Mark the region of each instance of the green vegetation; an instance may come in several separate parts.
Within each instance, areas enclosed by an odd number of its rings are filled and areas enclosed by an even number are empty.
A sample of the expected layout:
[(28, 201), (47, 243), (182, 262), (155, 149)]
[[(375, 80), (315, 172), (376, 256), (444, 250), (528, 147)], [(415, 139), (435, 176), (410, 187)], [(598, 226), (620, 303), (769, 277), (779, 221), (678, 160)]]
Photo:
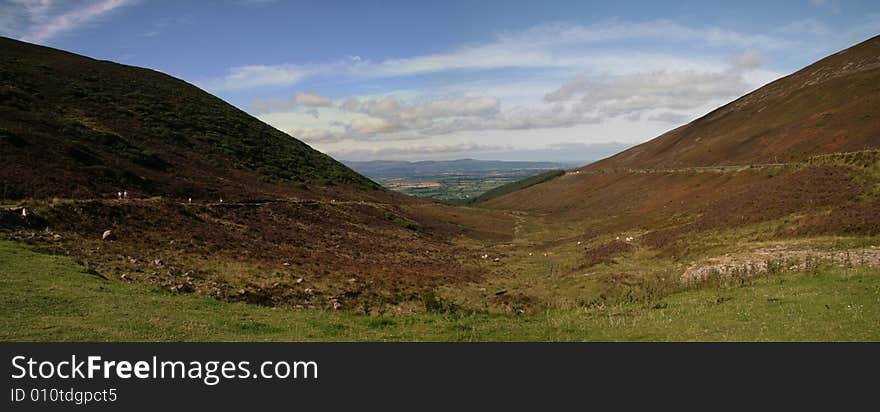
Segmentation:
[(495, 198), (545, 182), (561, 176), (565, 174), (565, 170), (553, 170), (547, 172), (514, 182), (492, 189), (473, 199), (471, 203), (480, 203)]
[(549, 309), (535, 314), (519, 316), (466, 311), (439, 297), (425, 300), (426, 311), (415, 315), (371, 317), (348, 312), (275, 310), (253, 305), (224, 303), (208, 298), (173, 294), (147, 285), (106, 280), (87, 273), (69, 257), (48, 255), (29, 250), (20, 244), (0, 241), (0, 286), (4, 292), (0, 300), (0, 341), (85, 341), (298, 340), (371, 341), (396, 340), (466, 341), (505, 340), (638, 340), (642, 341), (685, 340), (836, 340), (880, 340), (880, 273), (879, 269), (827, 268), (812, 274), (789, 273), (759, 278), (747, 286), (714, 287), (676, 293), (655, 302)]
[(529, 178), (540, 172), (529, 169), (522, 169), (520, 170), (489, 171), (452, 172), (435, 175), (420, 175), (385, 177), (374, 178), (377, 182), (390, 189), (414, 196), (432, 198), (457, 203), (466, 203), (493, 189)]

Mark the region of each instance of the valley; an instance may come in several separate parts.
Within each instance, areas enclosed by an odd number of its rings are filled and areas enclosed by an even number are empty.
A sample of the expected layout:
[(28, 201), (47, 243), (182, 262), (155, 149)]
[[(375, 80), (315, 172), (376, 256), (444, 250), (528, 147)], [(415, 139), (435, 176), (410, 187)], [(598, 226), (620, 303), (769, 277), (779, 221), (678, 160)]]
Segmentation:
[(396, 162), (383, 161), (361, 162), (346, 161), (344, 163), (385, 187), (409, 195), (430, 198), (457, 203), (467, 203), (473, 201), (483, 194), (493, 189), (553, 170), (563, 169), (567, 164), (547, 162), (524, 162), (484, 161), (469, 159), (448, 161)]
[(5, 340), (575, 340), (880, 340), (880, 239), (880, 38), (875, 37), (773, 82), (690, 123), (606, 159), (563, 171), (551, 164), (443, 171), (433, 162), (420, 172), (392, 170), (399, 165), (365, 176), (189, 84), (160, 73), (88, 58), (2, 38), (0, 142), (3, 210), (0, 216), (0, 275)]

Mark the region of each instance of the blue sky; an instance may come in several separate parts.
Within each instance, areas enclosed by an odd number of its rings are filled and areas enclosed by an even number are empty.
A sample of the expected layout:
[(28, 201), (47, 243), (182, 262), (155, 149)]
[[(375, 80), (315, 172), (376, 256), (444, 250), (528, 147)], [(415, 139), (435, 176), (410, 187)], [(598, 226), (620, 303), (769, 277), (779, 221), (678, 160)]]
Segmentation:
[(160, 70), (199, 86), (322, 151), (343, 159), (447, 159), (469, 157), (489, 159), (586, 161), (650, 139), (822, 57), (880, 33), (880, 3), (873, 1), (820, 0), (743, 2), (433, 1), (316, 1), (224, 0), (199, 2), (125, 0), (0, 0), (0, 34), (95, 57)]

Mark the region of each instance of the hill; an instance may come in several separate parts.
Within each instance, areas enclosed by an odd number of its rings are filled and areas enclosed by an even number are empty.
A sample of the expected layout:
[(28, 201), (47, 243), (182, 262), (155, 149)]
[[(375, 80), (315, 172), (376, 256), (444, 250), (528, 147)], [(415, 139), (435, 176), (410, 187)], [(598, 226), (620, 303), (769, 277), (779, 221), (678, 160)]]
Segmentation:
[[(793, 270), (821, 262), (844, 262), (848, 265), (880, 265), (880, 120), (880, 37), (875, 37), (769, 84), (697, 120), (609, 158), (565, 173), (560, 177), (479, 203), (480, 207), (509, 212), (516, 220), (514, 239), (495, 251), (507, 256), (508, 265), (530, 274), (504, 282), (499, 288), (523, 291), (519, 301), (532, 302), (550, 299), (560, 304), (604, 305), (617, 299), (631, 300), (659, 294), (671, 282), (714, 282), (736, 286), (748, 285), (756, 274)], [(621, 284), (627, 292), (620, 296)]]
[(374, 183), (307, 145), (188, 83), (156, 71), (97, 60), (62, 51), (0, 37), (0, 150), (4, 154), (0, 166), (0, 199), (55, 196), (88, 198), (113, 196), (120, 189), (139, 194), (216, 199), (258, 197), (292, 191), (310, 184), (343, 184), (362, 188), (375, 187)]
[(589, 169), (620, 168), (657, 168), (778, 163), (802, 161), (816, 155), (880, 148), (880, 35), (819, 61), (797, 72), (766, 85), (688, 124), (675, 129), (652, 140), (590, 165)]
[(481, 203), (504, 195), (510, 193), (541, 183), (542, 183), (565, 174), (565, 170), (553, 170), (503, 185), (490, 190), (473, 199), (471, 203)]
[[(448, 239), (465, 233), (480, 238), (505, 237), (504, 229), (494, 229), (477, 220), (467, 221), (448, 208), (388, 191), (340, 163), (188, 83), (156, 71), (109, 62), (0, 37), (0, 204), (15, 207), (0, 209), (0, 236), (40, 244), (44, 250), (74, 256), (94, 273), (109, 279), (151, 284), (176, 293), (190, 293), (224, 300), (290, 307), (349, 308), (415, 300), (425, 288), (477, 279), (484, 273)], [(117, 191), (130, 191), (130, 199), (117, 199)]]
[[(774, 219), (811, 208), (815, 211), (833, 209), (831, 215), (864, 216), (875, 207), (876, 149), (880, 149), (880, 36), (823, 59), (793, 74), (766, 85), (692, 122), (618, 154), (570, 172), (563, 177), (491, 200), (487, 206), (558, 213), (561, 219), (597, 219), (606, 225), (631, 213), (639, 217), (637, 224), (644, 232), (697, 219), (714, 219), (712, 226), (723, 227)], [(862, 228), (879, 224), (874, 218), (855, 226)], [(831, 226), (849, 227), (842, 220)], [(836, 208), (845, 204), (849, 211), (845, 213)]]

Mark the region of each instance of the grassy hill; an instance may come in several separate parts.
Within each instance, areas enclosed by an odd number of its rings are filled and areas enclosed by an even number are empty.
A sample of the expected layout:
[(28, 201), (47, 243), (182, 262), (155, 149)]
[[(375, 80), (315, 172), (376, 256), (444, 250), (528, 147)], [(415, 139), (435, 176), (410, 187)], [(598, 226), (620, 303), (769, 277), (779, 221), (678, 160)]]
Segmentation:
[(245, 198), (301, 188), (309, 184), (346, 184), (358, 187), (375, 187), (372, 182), (294, 138), (262, 122), (188, 83), (156, 71), (97, 60), (62, 51), (0, 37), (0, 150), (4, 154), (0, 166), (0, 199), (55, 196), (74, 197), (105, 197), (124, 189), (144, 195)]

